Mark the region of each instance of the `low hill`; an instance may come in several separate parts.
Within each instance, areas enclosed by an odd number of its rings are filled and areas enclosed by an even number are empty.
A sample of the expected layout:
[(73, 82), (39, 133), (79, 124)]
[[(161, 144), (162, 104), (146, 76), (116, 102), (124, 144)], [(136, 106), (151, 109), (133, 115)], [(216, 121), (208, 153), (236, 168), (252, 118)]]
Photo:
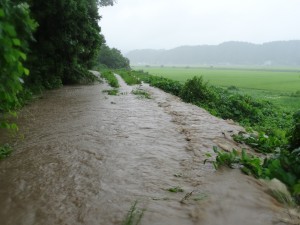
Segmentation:
[(279, 41), (260, 44), (255, 44), (244, 42), (227, 42), (217, 45), (184, 46), (183, 46), (168, 50), (154, 50), (152, 49), (136, 50), (130, 52), (125, 56), (130, 59), (132, 65), (139, 65), (137, 64), (146, 65), (214, 65), (266, 65), (289, 66), (300, 66), (300, 40), (295, 40), (293, 41)]

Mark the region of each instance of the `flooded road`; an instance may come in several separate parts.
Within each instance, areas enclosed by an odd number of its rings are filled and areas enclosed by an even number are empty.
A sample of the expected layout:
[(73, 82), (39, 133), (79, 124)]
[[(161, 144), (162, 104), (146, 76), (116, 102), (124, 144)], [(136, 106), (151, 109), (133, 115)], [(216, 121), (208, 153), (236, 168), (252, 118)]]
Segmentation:
[[(72, 86), (48, 92), (40, 99), (27, 106), (20, 112), (18, 120), (21, 137), (14, 144), (15, 152), (8, 158), (0, 162), (0, 225), (78, 224), (95, 225), (122, 224), (126, 214), (133, 203), (138, 200), (138, 207), (146, 210), (140, 224), (180, 225), (187, 224), (228, 224), (233, 225), (237, 224), (252, 225), (284, 224), (282, 219), (288, 216), (284, 208), (277, 204), (273, 198), (266, 194), (264, 186), (254, 179), (243, 175), (238, 171), (215, 171), (210, 163), (203, 164), (206, 153), (211, 153), (214, 145), (227, 149), (237, 147), (229, 135), (244, 129), (232, 123), (211, 116), (204, 110), (189, 104), (182, 103), (178, 98), (146, 85), (140, 87), (151, 94), (151, 99), (143, 99), (131, 93), (132, 87), (127, 86), (118, 76), (121, 86), (119, 96), (109, 96), (102, 91), (110, 88), (105, 83), (89, 86)], [(167, 190), (173, 187), (181, 187), (185, 192), (172, 193)]]

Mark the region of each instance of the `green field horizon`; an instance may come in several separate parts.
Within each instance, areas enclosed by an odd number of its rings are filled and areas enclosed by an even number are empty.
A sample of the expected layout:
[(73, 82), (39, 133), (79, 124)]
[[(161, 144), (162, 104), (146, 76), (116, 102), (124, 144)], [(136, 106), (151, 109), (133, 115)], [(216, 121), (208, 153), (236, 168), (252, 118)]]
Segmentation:
[(226, 88), (234, 86), (237, 87), (237, 92), (243, 94), (247, 94), (256, 98), (268, 100), (273, 103), (280, 106), (293, 111), (300, 109), (300, 71), (296, 68), (242, 68), (238, 67), (230, 68), (210, 67), (206, 68), (202, 67), (164, 67), (134, 66), (133, 69), (138, 70), (142, 70), (152, 75), (160, 76), (178, 81), (182, 83), (195, 76), (203, 76), (204, 80), (209, 82), (212, 85)]

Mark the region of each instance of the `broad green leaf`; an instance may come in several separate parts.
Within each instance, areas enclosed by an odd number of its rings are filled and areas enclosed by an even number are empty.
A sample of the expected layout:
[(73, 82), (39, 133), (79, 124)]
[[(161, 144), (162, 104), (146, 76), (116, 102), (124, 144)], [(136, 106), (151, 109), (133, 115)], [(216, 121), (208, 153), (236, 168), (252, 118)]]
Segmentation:
[(11, 25), (7, 23), (6, 22), (3, 26), (4, 31), (6, 31), (10, 36), (15, 37), (16, 36), (16, 32), (14, 26)]
[(21, 41), (19, 39), (15, 38), (13, 39), (12, 40), (13, 44), (16, 46), (21, 46)]
[(24, 74), (28, 76), (30, 72), (27, 68), (24, 68)]
[(27, 58), (26, 54), (25, 54), (21, 52), (19, 52), (20, 57), (24, 60), (28, 59)]
[(5, 16), (4, 10), (2, 9), (0, 9), (0, 18)]

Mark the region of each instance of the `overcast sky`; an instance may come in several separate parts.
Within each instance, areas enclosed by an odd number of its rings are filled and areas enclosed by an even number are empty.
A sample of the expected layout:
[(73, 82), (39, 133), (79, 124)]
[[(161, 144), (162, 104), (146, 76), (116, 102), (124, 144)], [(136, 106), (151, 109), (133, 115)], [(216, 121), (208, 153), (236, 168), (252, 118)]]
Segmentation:
[(100, 24), (103, 33), (109, 46), (117, 48), (125, 52), (136, 49), (168, 49), (184, 45), (218, 44), (227, 41), (245, 41), (255, 43), (260, 43), (279, 40), (300, 40), (300, 0), (117, 0), (118, 2), (112, 7), (108, 7), (100, 8), (100, 13), (102, 17)]

